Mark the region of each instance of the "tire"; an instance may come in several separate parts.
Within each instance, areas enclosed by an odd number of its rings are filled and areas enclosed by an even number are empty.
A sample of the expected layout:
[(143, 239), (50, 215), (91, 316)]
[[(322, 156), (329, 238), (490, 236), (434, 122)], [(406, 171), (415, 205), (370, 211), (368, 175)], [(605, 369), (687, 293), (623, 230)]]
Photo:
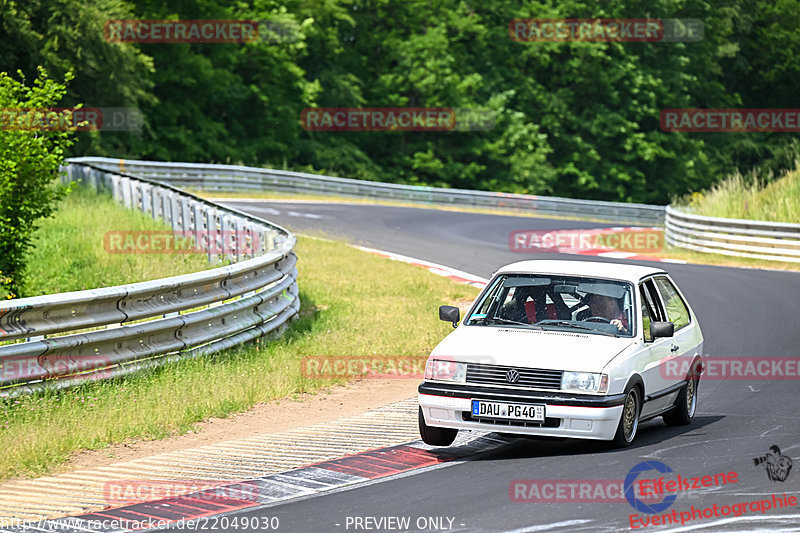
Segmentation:
[(689, 379), (686, 386), (680, 392), (676, 400), (675, 407), (663, 415), (663, 420), (667, 426), (678, 426), (690, 424), (696, 410), (697, 402), (697, 386), (700, 381), (693, 379)]
[(634, 386), (628, 391), (623, 405), (623, 409), (613, 443), (617, 447), (622, 448), (632, 445), (638, 431), (639, 419), (642, 404), (640, 388)]
[(433, 446), (448, 446), (453, 443), (457, 435), (458, 431), (457, 429), (428, 426), (425, 421), (421, 406), (418, 413), (419, 419), (419, 429), (420, 435), (424, 443)]

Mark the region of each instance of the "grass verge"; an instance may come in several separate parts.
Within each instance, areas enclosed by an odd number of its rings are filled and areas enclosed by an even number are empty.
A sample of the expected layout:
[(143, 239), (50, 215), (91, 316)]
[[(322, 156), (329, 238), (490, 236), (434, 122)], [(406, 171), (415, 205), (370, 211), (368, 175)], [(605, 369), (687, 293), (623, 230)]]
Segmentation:
[(255, 404), (327, 387), (335, 381), (305, 378), (301, 373), (301, 359), (306, 356), (426, 355), (453, 327), (437, 319), (435, 310), (439, 304), (474, 299), (478, 290), (470, 286), (457, 284), (413, 266), (385, 259), (353, 248), (345, 244), (299, 236), (297, 248), (302, 308), (301, 316), (279, 340), (248, 345), (219, 355), (178, 362), (122, 380), (90, 383), (67, 392), (41, 394), (0, 403), (0, 478), (44, 475), (55, 471), (76, 451), (101, 448), (132, 439), (156, 439), (187, 432), (207, 417), (224, 417), (247, 410)]
[(90, 187), (76, 187), (62, 202), (53, 217), (42, 220), (33, 240), (34, 247), (31, 251), (26, 270), (23, 296), (33, 296), (126, 284), (132, 281), (144, 281), (204, 270), (210, 268), (206, 256), (198, 254), (136, 253), (109, 253), (104, 246), (104, 235), (110, 231), (153, 231), (162, 232), (170, 229), (163, 222), (154, 220), (142, 213), (122, 207), (109, 196), (95, 193)]
[(695, 214), (718, 217), (793, 223), (800, 221), (800, 159), (795, 169), (776, 180), (765, 184), (754, 175), (747, 178), (737, 173), (718, 183), (705, 193), (695, 193), (682, 201), (690, 206)]

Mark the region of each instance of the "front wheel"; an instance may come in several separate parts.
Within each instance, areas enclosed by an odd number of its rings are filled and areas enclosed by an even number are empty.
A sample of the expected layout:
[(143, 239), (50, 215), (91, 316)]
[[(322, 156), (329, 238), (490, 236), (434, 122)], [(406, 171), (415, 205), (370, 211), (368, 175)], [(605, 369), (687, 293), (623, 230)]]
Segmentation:
[(667, 425), (672, 426), (686, 425), (690, 424), (696, 410), (697, 398), (697, 386), (698, 382), (694, 379), (690, 378), (685, 386), (679, 394), (674, 408), (668, 412), (664, 414), (662, 418)]
[(425, 421), (421, 406), (418, 413), (419, 427), (420, 435), (424, 443), (433, 446), (448, 446), (453, 443), (457, 435), (458, 431), (457, 429), (428, 426)]
[(616, 447), (626, 447), (631, 445), (638, 431), (639, 419), (639, 415), (641, 411), (641, 395), (638, 387), (633, 387), (628, 392), (626, 396), (621, 417), (618, 426), (613, 442)]

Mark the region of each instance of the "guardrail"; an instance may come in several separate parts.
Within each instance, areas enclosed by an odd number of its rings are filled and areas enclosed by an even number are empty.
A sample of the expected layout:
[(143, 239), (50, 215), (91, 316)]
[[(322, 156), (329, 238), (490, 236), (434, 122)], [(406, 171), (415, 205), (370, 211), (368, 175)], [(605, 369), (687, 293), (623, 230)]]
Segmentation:
[(663, 225), (665, 210), (664, 206), (571, 199), (565, 198), (405, 185), (324, 176), (304, 173), (229, 165), (216, 165), (126, 160), (106, 158), (86, 157), (71, 160), (78, 162), (82, 161), (112, 170), (130, 172), (136, 175), (153, 178), (173, 185), (215, 190), (279, 190), (295, 192), (365, 197), (447, 205), (518, 209), (541, 214), (582, 218), (591, 218), (647, 225)]
[(800, 224), (782, 223), (702, 216), (684, 212), (669, 205), (666, 209), (665, 230), (665, 240), (668, 244), (697, 251), (777, 261), (800, 262)]
[(207, 237), (217, 244), (230, 232), (248, 243), (220, 257), (215, 246), (207, 248), (210, 262), (229, 259), (235, 263), (201, 272), (120, 286), (18, 299), (0, 302), (0, 341), (26, 340), (0, 346), (0, 398), (47, 388), (69, 387), (89, 380), (112, 378), (181, 358), (213, 353), (268, 334), (279, 334), (299, 310), (295, 247), (296, 237), (283, 228), (238, 210), (223, 207), (168, 185), (91, 165), (84, 161), (69, 160), (65, 172), (66, 179), (80, 181), (110, 190), (117, 201), (167, 222), (176, 231), (205, 236), (195, 241), (208, 243)]

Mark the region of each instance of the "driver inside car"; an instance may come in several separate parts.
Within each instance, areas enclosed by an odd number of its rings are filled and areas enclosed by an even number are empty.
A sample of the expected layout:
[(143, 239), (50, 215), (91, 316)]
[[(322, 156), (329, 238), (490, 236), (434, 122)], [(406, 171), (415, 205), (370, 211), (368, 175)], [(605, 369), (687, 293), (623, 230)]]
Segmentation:
[(622, 333), (627, 333), (627, 319), (619, 307), (618, 300), (608, 296), (597, 294), (590, 294), (588, 303), (591, 316), (604, 318), (609, 320), (610, 324), (614, 325)]

